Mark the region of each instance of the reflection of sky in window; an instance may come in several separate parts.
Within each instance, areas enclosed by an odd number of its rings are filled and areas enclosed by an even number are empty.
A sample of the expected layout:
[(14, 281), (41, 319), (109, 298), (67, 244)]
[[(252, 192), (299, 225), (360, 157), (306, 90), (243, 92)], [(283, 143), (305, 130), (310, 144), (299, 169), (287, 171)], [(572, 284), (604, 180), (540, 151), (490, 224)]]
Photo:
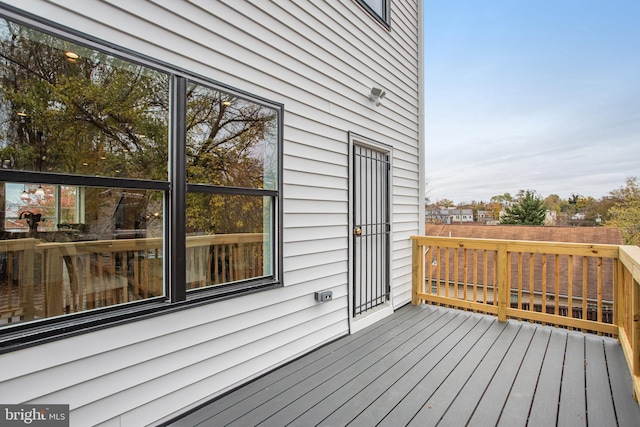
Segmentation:
[(5, 209), (7, 218), (18, 217), (19, 213), (20, 206), (25, 204), (20, 197), (24, 188), (23, 184), (7, 183), (5, 185), (5, 200), (6, 205)]

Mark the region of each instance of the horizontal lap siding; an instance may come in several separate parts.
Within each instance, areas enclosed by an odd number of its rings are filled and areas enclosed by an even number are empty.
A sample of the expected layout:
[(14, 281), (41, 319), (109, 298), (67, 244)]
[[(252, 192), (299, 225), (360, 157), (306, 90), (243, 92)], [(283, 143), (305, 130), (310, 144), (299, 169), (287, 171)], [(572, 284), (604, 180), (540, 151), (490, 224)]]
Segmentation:
[[(33, 1), (10, 0), (9, 4), (76, 30), (264, 98), (285, 104), (283, 200), (284, 288), (241, 297), (67, 339), (0, 356), (0, 391), (14, 402), (69, 403), (72, 409), (72, 425), (144, 425), (179, 413), (326, 342), (348, 333), (349, 221), (348, 131), (392, 146), (394, 150), (392, 240), (392, 284), (395, 305), (409, 301), (411, 253), (408, 237), (419, 230), (418, 157), (417, 5), (415, 1), (392, 1), (391, 32), (384, 29), (352, 0), (330, 2), (286, 1), (245, 1), (175, 0)], [(388, 92), (383, 105), (377, 108), (366, 98), (372, 86), (382, 86)], [(326, 289), (333, 290), (333, 302), (322, 304), (314, 302), (313, 292)]]

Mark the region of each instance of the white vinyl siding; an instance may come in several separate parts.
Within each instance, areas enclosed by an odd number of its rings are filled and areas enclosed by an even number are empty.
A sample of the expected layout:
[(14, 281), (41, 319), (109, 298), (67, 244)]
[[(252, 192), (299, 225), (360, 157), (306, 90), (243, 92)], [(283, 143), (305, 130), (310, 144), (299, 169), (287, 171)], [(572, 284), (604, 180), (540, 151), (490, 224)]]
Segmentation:
[[(419, 158), (418, 87), (418, 1), (392, 0), (391, 32), (374, 21), (352, 0), (326, 2), (272, 1), (150, 0), (108, 0), (96, 1), (48, 0), (11, 0), (6, 3), (98, 39), (284, 105), (283, 272), (284, 287), (204, 305), (0, 355), (0, 396), (11, 396), (4, 403), (37, 402), (71, 404), (71, 425), (103, 425), (141, 426), (174, 416), (348, 332), (348, 290), (350, 263), (348, 131), (386, 144), (393, 148), (391, 278), (394, 305), (400, 306), (410, 301), (411, 269), (410, 237), (420, 230)], [(374, 85), (388, 92), (383, 105), (376, 108), (367, 96)], [(333, 290), (333, 301), (321, 304), (314, 301), (314, 291)]]

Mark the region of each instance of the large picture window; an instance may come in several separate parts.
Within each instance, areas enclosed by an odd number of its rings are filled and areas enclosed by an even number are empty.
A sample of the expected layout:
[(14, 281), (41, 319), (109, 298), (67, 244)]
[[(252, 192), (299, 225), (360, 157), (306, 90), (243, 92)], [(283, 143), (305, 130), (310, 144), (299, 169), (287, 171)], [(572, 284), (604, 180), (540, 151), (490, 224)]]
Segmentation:
[[(168, 68), (72, 36), (62, 37), (7, 19), (0, 19), (0, 254), (0, 342), (3, 332), (78, 315), (111, 313), (124, 306), (135, 317), (136, 304), (152, 302), (157, 309), (177, 303), (233, 295), (278, 284), (278, 241), (282, 107), (220, 86), (199, 76), (177, 75)], [(176, 230), (184, 236), (175, 239)]]

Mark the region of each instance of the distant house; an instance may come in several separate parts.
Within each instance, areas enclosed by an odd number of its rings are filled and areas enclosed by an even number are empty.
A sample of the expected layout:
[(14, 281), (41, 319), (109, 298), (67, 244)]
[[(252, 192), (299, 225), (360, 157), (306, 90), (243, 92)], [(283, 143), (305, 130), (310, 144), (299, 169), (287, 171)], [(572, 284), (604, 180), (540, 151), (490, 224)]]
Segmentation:
[(425, 216), (427, 220), (427, 222), (439, 224), (468, 223), (474, 222), (473, 211), (472, 209), (444, 209), (432, 208), (426, 210)]

